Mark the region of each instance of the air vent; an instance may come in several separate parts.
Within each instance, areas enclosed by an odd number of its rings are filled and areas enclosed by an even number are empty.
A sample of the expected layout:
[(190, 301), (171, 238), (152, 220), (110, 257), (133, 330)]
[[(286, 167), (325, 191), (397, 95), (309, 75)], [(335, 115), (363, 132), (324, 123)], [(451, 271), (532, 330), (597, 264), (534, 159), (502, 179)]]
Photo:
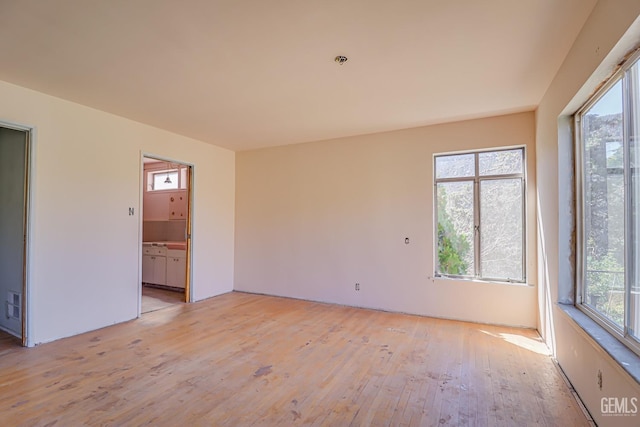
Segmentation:
[(15, 292), (9, 291), (7, 295), (6, 308), (6, 316), (8, 319), (12, 319), (21, 320), (21, 294)]

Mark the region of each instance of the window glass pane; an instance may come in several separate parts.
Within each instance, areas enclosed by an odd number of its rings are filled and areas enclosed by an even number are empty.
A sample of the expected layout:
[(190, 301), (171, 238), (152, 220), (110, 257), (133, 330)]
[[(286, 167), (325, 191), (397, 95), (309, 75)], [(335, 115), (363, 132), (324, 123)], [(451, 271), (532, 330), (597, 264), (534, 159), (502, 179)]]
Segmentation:
[(479, 172), (480, 176), (491, 175), (510, 174), (523, 173), (523, 149), (515, 149), (515, 150), (484, 152), (479, 153)]
[(629, 129), (630, 148), (629, 146), (631, 199), (631, 218), (630, 222), (631, 240), (630, 248), (631, 252), (631, 278), (629, 306), (629, 333), (640, 340), (640, 177), (638, 169), (640, 164), (640, 63), (636, 62), (629, 72), (629, 81), (630, 115), (631, 121)]
[(475, 176), (475, 154), (462, 154), (460, 155), (438, 156), (435, 161), (436, 173), (436, 179), (446, 178), (467, 177)]
[(488, 278), (519, 281), (524, 280), (523, 273), (523, 247), (524, 243), (523, 204), (523, 188), (521, 178), (511, 179), (486, 180), (480, 181), (480, 255), (481, 273), (483, 277)]
[(625, 243), (624, 214), (624, 169), (622, 106), (622, 83), (618, 82), (582, 116), (582, 138), (584, 157), (584, 242), (586, 254), (585, 267), (585, 303), (600, 312), (622, 328), (624, 321), (624, 247)]
[(153, 173), (153, 190), (178, 189), (178, 173), (177, 169), (172, 171), (168, 171)]
[(438, 249), (437, 272), (441, 274), (462, 275), (474, 275), (474, 198), (473, 181), (461, 181), (457, 182), (437, 183), (437, 221)]

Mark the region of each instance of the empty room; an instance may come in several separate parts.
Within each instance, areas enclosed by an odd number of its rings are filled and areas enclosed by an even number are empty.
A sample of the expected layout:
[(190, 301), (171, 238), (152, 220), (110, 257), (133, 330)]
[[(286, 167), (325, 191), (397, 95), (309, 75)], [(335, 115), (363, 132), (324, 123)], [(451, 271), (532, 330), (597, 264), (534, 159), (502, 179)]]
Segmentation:
[(640, 426), (640, 183), (635, 176), (640, 128), (640, 3), (636, 0), (399, 0), (294, 1), (224, 0), (0, 0), (0, 424), (14, 426), (246, 426), (384, 426)]

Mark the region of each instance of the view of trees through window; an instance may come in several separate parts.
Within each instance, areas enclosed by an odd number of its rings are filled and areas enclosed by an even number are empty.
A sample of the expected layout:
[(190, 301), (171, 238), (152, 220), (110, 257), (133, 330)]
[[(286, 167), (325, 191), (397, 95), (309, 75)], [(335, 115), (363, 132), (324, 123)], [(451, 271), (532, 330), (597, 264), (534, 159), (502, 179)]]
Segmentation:
[(604, 314), (611, 320), (620, 326), (624, 325), (624, 284), (625, 280), (624, 261), (625, 232), (624, 227), (624, 176), (622, 82), (618, 81), (611, 89), (582, 116), (582, 128), (584, 167), (584, 183), (585, 253), (586, 257), (585, 282), (586, 303)]
[(436, 156), (435, 161), (437, 219), (437, 274), (444, 275), (521, 282), (525, 280), (524, 263), (524, 149), (516, 149)]
[(582, 277), (582, 303), (595, 312), (597, 317), (602, 317), (625, 337), (635, 337), (629, 340), (640, 351), (639, 335), (640, 324), (640, 184), (637, 170), (640, 165), (640, 151), (637, 146), (640, 136), (640, 67), (637, 57), (634, 63), (622, 69), (616, 81), (594, 102), (577, 116), (579, 120), (579, 150), (581, 157), (582, 174), (579, 178), (582, 190), (581, 240), (582, 252), (579, 259)]

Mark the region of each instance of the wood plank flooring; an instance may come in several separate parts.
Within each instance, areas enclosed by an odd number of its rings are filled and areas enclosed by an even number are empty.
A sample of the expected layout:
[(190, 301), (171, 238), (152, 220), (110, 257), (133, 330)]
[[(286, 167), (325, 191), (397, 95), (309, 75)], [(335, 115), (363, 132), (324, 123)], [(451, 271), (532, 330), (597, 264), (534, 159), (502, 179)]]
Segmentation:
[(587, 422), (534, 331), (466, 323), (234, 292), (198, 303), (178, 305), (146, 314), (140, 319), (29, 349), (15, 348), (0, 356), (0, 412), (2, 425), (47, 426), (177, 426), (286, 426), (306, 425), (319, 426), (367, 425), (378, 426), (525, 426), (587, 426)]
[(21, 340), (18, 338), (4, 331), (0, 331), (0, 357), (5, 353), (10, 352), (8, 351), (17, 347), (21, 346)]
[(164, 289), (144, 285), (146, 286), (142, 286), (142, 292), (141, 313), (147, 313), (175, 305), (184, 303), (184, 292)]

